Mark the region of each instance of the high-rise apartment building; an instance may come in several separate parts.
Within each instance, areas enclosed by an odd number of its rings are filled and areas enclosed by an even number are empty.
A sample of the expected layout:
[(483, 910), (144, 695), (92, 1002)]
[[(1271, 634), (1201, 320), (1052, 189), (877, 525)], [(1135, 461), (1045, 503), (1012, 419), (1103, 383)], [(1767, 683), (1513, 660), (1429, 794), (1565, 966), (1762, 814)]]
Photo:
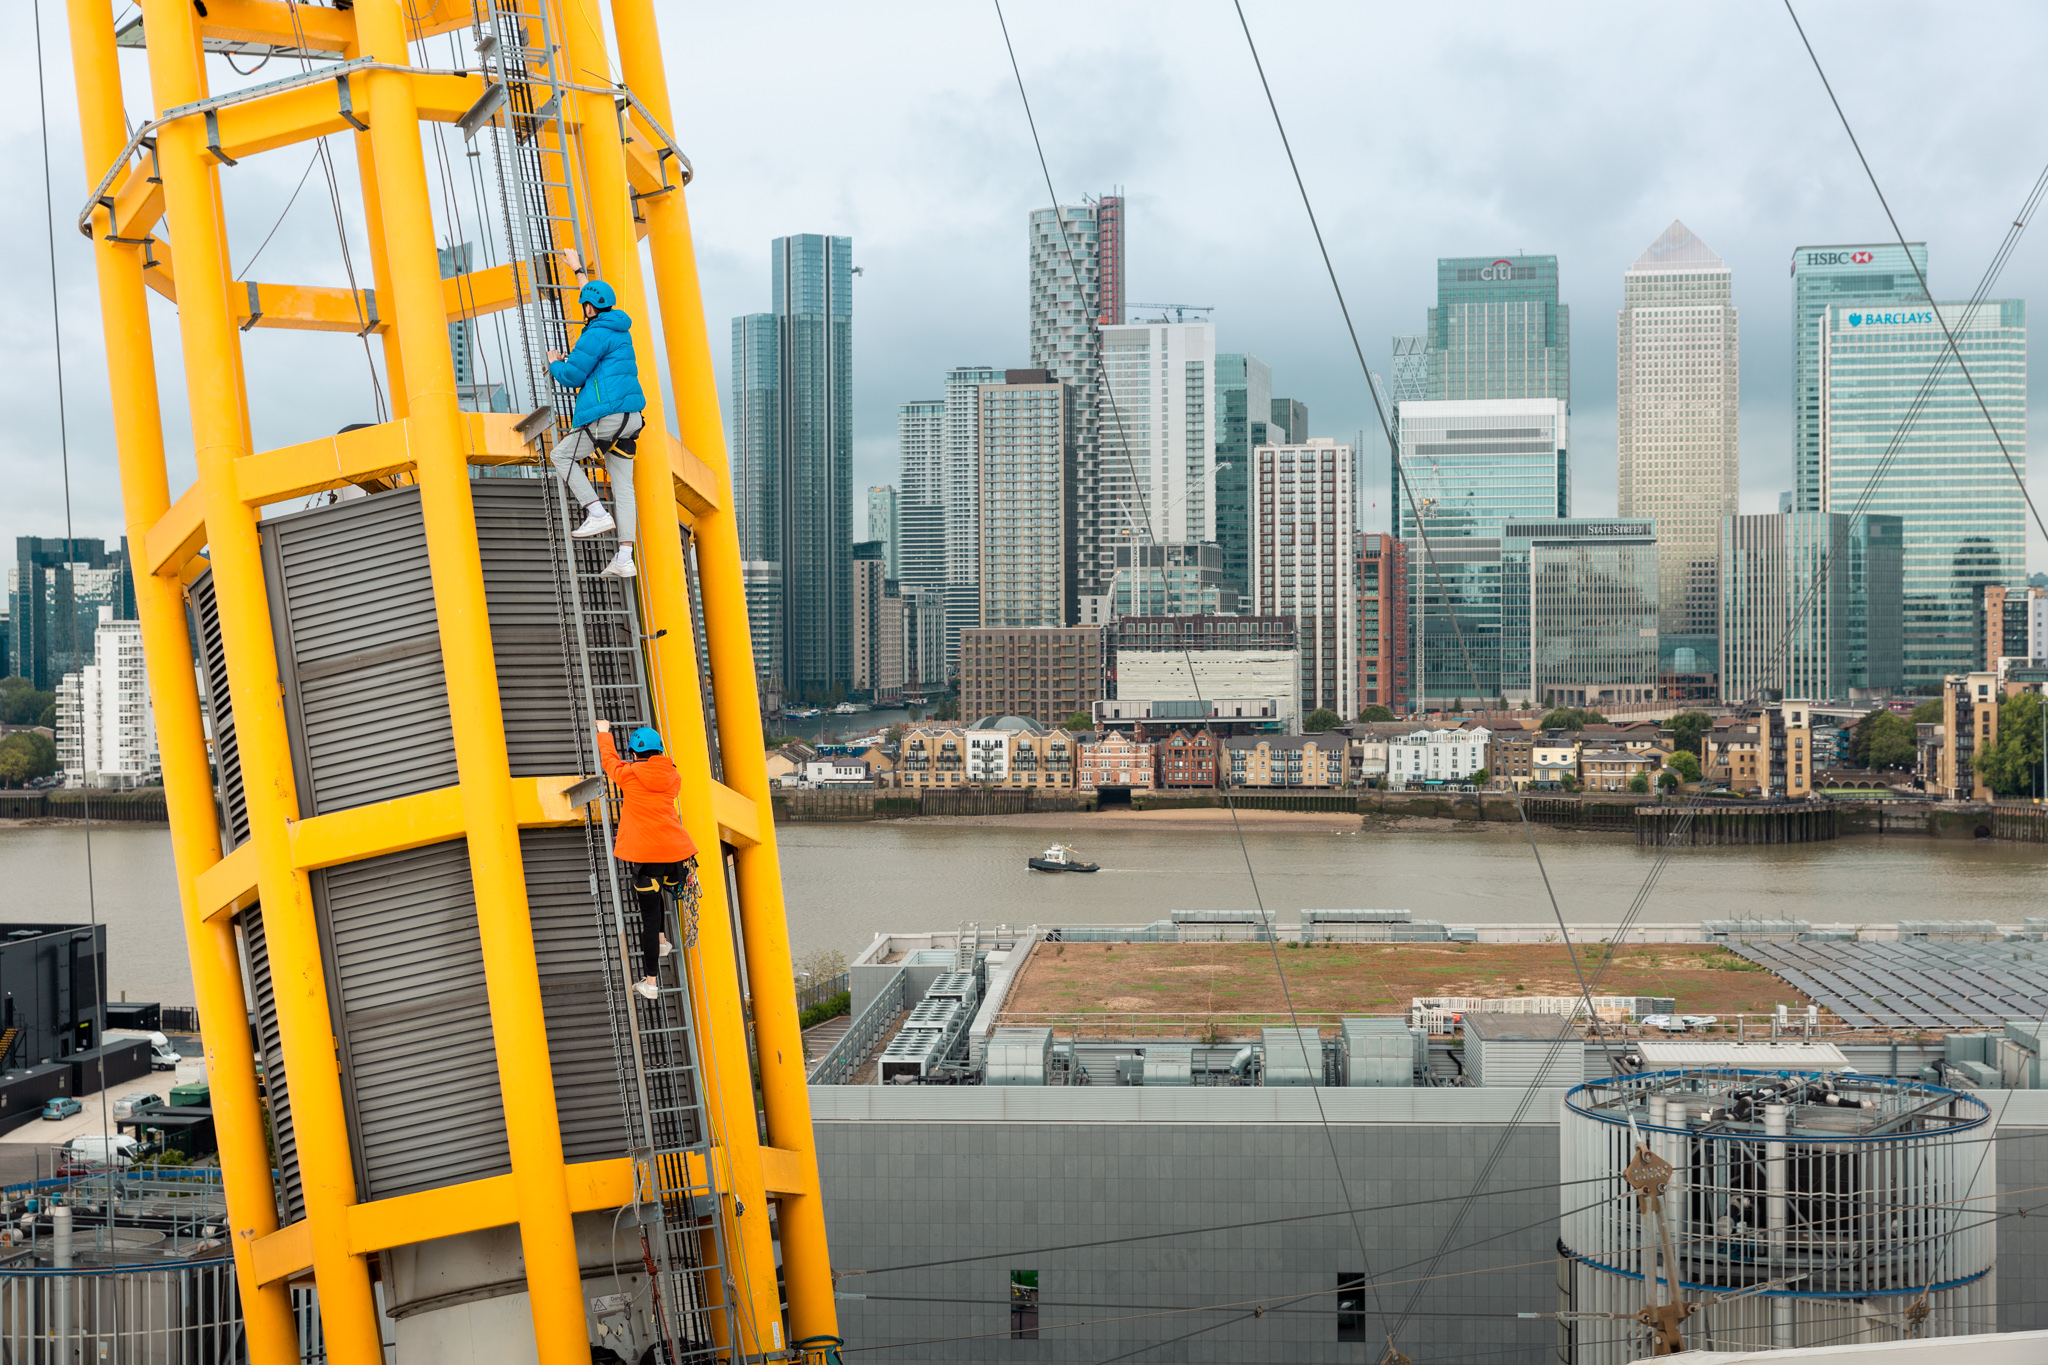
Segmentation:
[(1216, 461), (1216, 362), (1213, 323), (1152, 321), (1101, 328), (1101, 342), (1107, 399), (1099, 415), (1098, 504), (1108, 571), (1113, 574), (1115, 545), (1217, 540), (1217, 521), (1213, 482)]
[(1216, 541), (1221, 551), (1223, 576), (1239, 596), (1249, 595), (1247, 567), (1249, 558), (1250, 514), (1247, 493), (1252, 448), (1269, 442), (1272, 379), (1270, 366), (1256, 357), (1245, 353), (1224, 353), (1216, 355), (1215, 422), (1217, 434), (1215, 475)]
[(1113, 555), (1103, 545), (1105, 535), (1114, 533), (1113, 509), (1100, 505), (1098, 497), (1098, 428), (1102, 418), (1100, 328), (1123, 322), (1125, 206), (1122, 196), (1106, 196), (1100, 200), (1032, 211), (1029, 221), (1030, 366), (1049, 370), (1053, 378), (1074, 386), (1080, 418), (1074, 538), (1081, 595), (1100, 596), (1113, 570)]
[(1798, 247), (1792, 257), (1793, 469), (1792, 511), (1829, 511), (1822, 489), (1822, 327), (1825, 310), (1836, 304), (1869, 306), (1881, 311), (1928, 301), (1920, 280), (1928, 262), (1926, 243), (1909, 243), (1904, 248), (1895, 243), (1883, 244)]
[(852, 600), (851, 343), (851, 238), (803, 233), (773, 240), (771, 251), (771, 312), (733, 319), (732, 422), (736, 511), (743, 559), (781, 564), (781, 678), (793, 696), (819, 696), (850, 681)]
[(1408, 547), (1395, 535), (1363, 531), (1358, 535), (1357, 570), (1357, 635), (1359, 646), (1357, 695), (1360, 708), (1381, 704), (1401, 713), (1408, 703), (1409, 633), (1407, 619), (1408, 595)]
[(1437, 304), (1428, 312), (1428, 398), (1439, 401), (1549, 398), (1568, 403), (1570, 395), (1569, 308), (1559, 302), (1558, 263), (1556, 256), (1516, 256), (1512, 258), (1439, 258)]
[(899, 500), (898, 491), (893, 485), (870, 486), (867, 495), (866, 538), (881, 543), (887, 578), (896, 579), (900, 568), (899, 525), (897, 511)]
[(779, 561), (746, 560), (742, 562), (743, 579), (757, 679), (764, 689), (763, 697), (770, 684), (777, 695), (782, 695), (782, 627), (783, 617), (781, 584), (782, 566)]
[(898, 406), (898, 438), (899, 476), (897, 485), (900, 501), (943, 507), (945, 498), (945, 430), (946, 404), (944, 398), (903, 403)]
[[(1828, 512), (1896, 514), (1903, 524), (1904, 686), (1913, 693), (1934, 694), (1948, 675), (1969, 672), (1981, 658), (1977, 610), (1983, 584), (2017, 581), (2026, 569), (2026, 502), (2006, 457), (2025, 470), (2027, 364), (2025, 305), (2020, 300), (1988, 300), (1973, 308), (1957, 302), (1899, 308), (1832, 305), (1820, 317), (1820, 499)], [(1969, 365), (1968, 376), (1952, 359), (1942, 324), (1945, 320)]]
[(1617, 401), (1618, 515), (1654, 518), (1657, 541), (1659, 629), (1663, 635), (1707, 637), (1716, 633), (1718, 616), (1718, 556), (1723, 518), (1738, 514), (1738, 322), (1728, 266), (1681, 222), (1675, 221), (1624, 273), (1624, 303), (1618, 315)]
[(1654, 698), (1659, 664), (1657, 532), (1650, 519), (1548, 519), (1506, 522), (1500, 534), (1502, 622), (1499, 695), (1514, 705), (1561, 705), (1578, 707), (1647, 702)]
[(947, 652), (945, 626), (945, 601), (943, 589), (938, 587), (900, 586), (899, 591), (904, 604), (903, 621), (904, 674), (906, 688), (929, 689), (943, 687), (950, 681), (952, 656)]
[(1252, 597), (1253, 615), (1288, 614), (1296, 617), (1302, 680), (1300, 703), (1303, 714), (1324, 707), (1347, 719), (1356, 715), (1357, 662), (1354, 515), (1355, 452), (1351, 446), (1325, 438), (1299, 444), (1263, 446), (1254, 451)]
[(2048, 587), (1989, 584), (1982, 588), (1980, 616), (1982, 659), (1979, 669), (1997, 673), (2002, 659), (2040, 660), (2048, 653), (2048, 637), (2044, 637), (2043, 626), (2048, 623)]
[(949, 649), (956, 649), (959, 631), (980, 623), (980, 481), (979, 458), (980, 386), (1003, 381), (1003, 369), (971, 364), (948, 369), (944, 379), (943, 497)]
[(125, 536), (117, 550), (108, 550), (102, 539), (17, 537), (16, 565), (8, 572), (7, 674), (28, 679), (37, 690), (53, 691), (67, 673), (78, 672), (95, 661), (95, 633), (105, 607), (116, 620), (134, 620), (137, 614)]
[(1796, 512), (1732, 516), (1724, 520), (1720, 565), (1719, 654), (1722, 697), (1731, 704), (1770, 700), (1773, 695), (1833, 701), (1892, 694), (1903, 679), (1903, 523), (1899, 516)]
[(1236, 613), (1240, 601), (1236, 589), (1224, 574), (1222, 548), (1214, 543), (1172, 543), (1117, 547), (1118, 567), (1111, 596), (1110, 619), (1118, 621), (1128, 616), (1228, 615)]
[(1005, 370), (998, 381), (978, 387), (980, 559), (976, 577), (979, 586), (978, 625), (1013, 628), (1074, 625), (1078, 611), (1072, 513), (1076, 489), (1079, 418), (1075, 387), (1053, 379), (1045, 369)]
[(886, 575), (885, 546), (878, 539), (855, 543), (851, 552), (854, 587), (852, 690), (868, 693), (874, 701), (888, 701), (900, 698), (905, 681), (904, 604), (895, 581)]
[(59, 764), (68, 786), (132, 788), (154, 779), (161, 773), (153, 711), (145, 676), (140, 622), (112, 619), (112, 607), (104, 607), (94, 633), (93, 662), (62, 678), (57, 689), (56, 744)]
[(1417, 706), (1502, 696), (1501, 535), (1507, 522), (1558, 519), (1570, 516), (1569, 413), (1561, 398), (1403, 402), (1395, 461), (1404, 478), (1396, 478), (1395, 529), (1408, 548), (1411, 688)]

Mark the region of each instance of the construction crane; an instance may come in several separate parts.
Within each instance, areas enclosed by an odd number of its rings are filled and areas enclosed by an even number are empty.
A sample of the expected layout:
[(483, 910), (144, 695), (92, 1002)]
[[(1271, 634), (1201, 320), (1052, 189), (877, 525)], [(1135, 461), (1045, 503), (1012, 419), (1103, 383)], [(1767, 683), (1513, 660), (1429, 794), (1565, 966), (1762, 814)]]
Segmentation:
[(1177, 303), (1130, 303), (1126, 305), (1126, 312), (1157, 310), (1163, 315), (1157, 320), (1165, 321), (1164, 313), (1171, 312), (1175, 323), (1187, 322), (1186, 314), (1192, 312), (1205, 315), (1194, 319), (1199, 322), (1209, 320), (1206, 315), (1214, 311), (1214, 306)]
[[(693, 171), (676, 140), (652, 0), (449, 0), (425, 16), (392, 0), (333, 5), (149, 0), (117, 36), (110, 0), (69, 0), (71, 42), (91, 195), (77, 218), (95, 253), (123, 496), (188, 944), (202, 1020), (248, 1360), (385, 1365), (387, 1329), (400, 1362), (836, 1362), (838, 1337), (725, 445), (685, 199)], [(572, 410), (544, 360), (579, 335), (578, 290), (600, 278), (643, 325), (659, 300), (664, 337), (642, 325), (637, 377), (649, 400), (630, 479), (640, 512), (637, 579), (601, 575), (609, 539), (573, 540), (568, 497), (545, 463)], [(228, 258), (223, 193), (253, 159), (331, 136), (353, 139), (369, 268), (346, 288), (243, 281)], [(703, 916), (689, 894), (659, 910), (671, 944), (649, 996), (638, 991), (642, 910), (610, 852), (617, 806), (592, 753), (597, 721), (659, 728), (682, 779), (678, 811), (698, 850)], [(246, 362), (277, 328), (330, 334), (336, 369), (370, 345), (382, 351), (374, 421), (260, 450), (252, 441)], [(148, 291), (174, 301), (198, 477), (174, 489), (167, 468)], [(443, 276), (434, 205), (455, 203), (448, 140), (478, 186), (468, 220), (496, 263)], [(499, 332), (505, 373), (458, 387), (453, 352), (484, 318)], [(259, 49), (287, 74), (216, 92), (226, 54)], [(130, 133), (120, 50), (140, 49), (154, 106)], [(517, 411), (476, 411), (475, 390), (502, 388)], [(464, 48), (452, 69), (429, 65), (429, 38)]]

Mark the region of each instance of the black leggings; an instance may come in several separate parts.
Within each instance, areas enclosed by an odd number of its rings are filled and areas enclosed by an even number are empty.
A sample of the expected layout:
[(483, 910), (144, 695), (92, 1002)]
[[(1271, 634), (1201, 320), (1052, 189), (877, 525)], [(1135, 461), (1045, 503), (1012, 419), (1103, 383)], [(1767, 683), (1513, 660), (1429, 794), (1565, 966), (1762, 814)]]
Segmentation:
[(659, 978), (660, 944), (667, 922), (667, 899), (686, 883), (694, 868), (694, 859), (667, 863), (636, 863), (632, 865), (633, 887), (641, 914), (640, 943), (644, 977)]

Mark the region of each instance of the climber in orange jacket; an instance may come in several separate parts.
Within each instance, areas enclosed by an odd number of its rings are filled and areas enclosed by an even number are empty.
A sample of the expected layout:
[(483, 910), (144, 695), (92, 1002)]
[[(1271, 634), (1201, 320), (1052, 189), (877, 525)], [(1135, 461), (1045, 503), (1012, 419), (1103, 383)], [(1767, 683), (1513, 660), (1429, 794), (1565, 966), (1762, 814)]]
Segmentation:
[(685, 886), (695, 889), (696, 846), (681, 824), (675, 801), (682, 783), (673, 762), (664, 754), (661, 736), (651, 727), (639, 726), (626, 738), (631, 760), (621, 758), (614, 745), (609, 721), (599, 720), (596, 727), (599, 756), (606, 777), (620, 789), (624, 804), (614, 842), (614, 856), (628, 865), (641, 913), (642, 980), (634, 987), (645, 999), (658, 999), (659, 961), (673, 950), (664, 929), (667, 921), (666, 898)]

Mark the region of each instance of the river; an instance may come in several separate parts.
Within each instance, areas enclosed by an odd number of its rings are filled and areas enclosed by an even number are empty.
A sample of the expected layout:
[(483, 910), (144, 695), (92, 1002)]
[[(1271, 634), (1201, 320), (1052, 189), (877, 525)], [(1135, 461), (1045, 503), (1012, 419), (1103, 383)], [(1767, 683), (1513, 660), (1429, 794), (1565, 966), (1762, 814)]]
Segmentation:
[[(1300, 908), (1399, 908), (1452, 924), (1546, 922), (1553, 918), (1530, 848), (1515, 827), (1408, 829), (1247, 829), (1244, 852), (1228, 829), (1160, 829), (1096, 815), (1056, 819), (786, 825), (779, 832), (793, 946), (798, 955), (831, 948), (852, 955), (880, 932), (949, 929), (964, 921), (1059, 924), (1149, 921), (1178, 909), (1233, 909), (1253, 905), (1246, 851), (1265, 905), (1289, 922)], [(1991, 919), (2007, 923), (2048, 912), (2042, 893), (2048, 845), (1860, 837), (1807, 845), (1674, 850), (1644, 910), (1646, 921), (1688, 923), (1704, 918), (1761, 917), (1884, 925), (1908, 918)], [(0, 920), (82, 924), (94, 910), (110, 931), (110, 987), (116, 997), (185, 1005), (193, 1000), (166, 829), (112, 824), (92, 829), (92, 889), (88, 902), (84, 830), (76, 824), (0, 825)], [(1657, 857), (1623, 836), (1539, 829), (1537, 843), (1568, 921), (1613, 923), (1625, 913)], [(1024, 860), (1056, 838), (1075, 844), (1104, 870), (1091, 876), (1031, 874)]]

